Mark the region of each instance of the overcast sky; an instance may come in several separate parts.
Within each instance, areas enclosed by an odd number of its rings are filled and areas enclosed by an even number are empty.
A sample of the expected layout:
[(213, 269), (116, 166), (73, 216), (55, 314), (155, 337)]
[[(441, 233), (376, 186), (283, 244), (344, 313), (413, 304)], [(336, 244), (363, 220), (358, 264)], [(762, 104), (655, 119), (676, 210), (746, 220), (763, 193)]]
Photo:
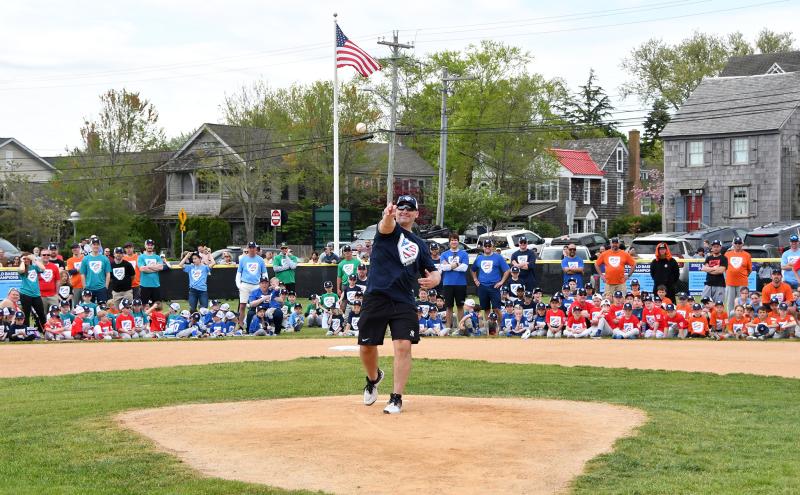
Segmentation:
[[(642, 2), (630, 0), (584, 1), (461, 0), (349, 1), (270, 1), (240, 0), (227, 3), (177, 0), (56, 1), (10, 0), (4, 2), (0, 40), (0, 137), (15, 137), (42, 156), (56, 155), (80, 143), (79, 130), (84, 117), (93, 117), (99, 109), (98, 95), (111, 88), (136, 90), (155, 104), (168, 137), (195, 130), (203, 122), (220, 122), (219, 106), (225, 95), (262, 78), (274, 87), (332, 78), (333, 11), (338, 12), (340, 26), (350, 39), (375, 56), (385, 56), (389, 48), (375, 44), (380, 36), (390, 37), (392, 29), (399, 29), (401, 42), (414, 42), (416, 56), (445, 49), (456, 50), (488, 38), (523, 47), (535, 56), (530, 71), (565, 79), (573, 89), (585, 81), (590, 67), (595, 69), (600, 83), (615, 99), (622, 118), (630, 118), (642, 105), (634, 99), (617, 101), (618, 86), (627, 79), (619, 64), (632, 48), (654, 36), (673, 43), (690, 35), (693, 30), (725, 34), (739, 29), (751, 41), (762, 28), (797, 32), (800, 4), (797, 0), (771, 1), (747, 0), (683, 0)], [(351, 68), (340, 69), (340, 79), (350, 77)]]

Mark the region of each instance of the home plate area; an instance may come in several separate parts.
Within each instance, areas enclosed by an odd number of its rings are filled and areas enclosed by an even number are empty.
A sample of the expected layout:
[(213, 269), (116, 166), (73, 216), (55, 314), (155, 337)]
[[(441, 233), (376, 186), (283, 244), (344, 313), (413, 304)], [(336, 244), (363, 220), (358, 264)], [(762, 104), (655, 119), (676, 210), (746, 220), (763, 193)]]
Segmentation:
[(600, 403), (547, 400), (499, 399), (408, 395), (401, 415), (383, 415), (380, 404), (365, 408), (361, 396), (317, 397), (226, 403), (185, 405), (127, 412), (116, 417), (123, 427), (141, 434), (205, 475), (292, 489), (321, 490), (328, 493), (394, 494), (399, 493), (475, 494), (498, 493), (550, 494), (564, 491), (590, 458), (610, 451), (616, 439), (632, 434), (647, 418), (640, 410)]

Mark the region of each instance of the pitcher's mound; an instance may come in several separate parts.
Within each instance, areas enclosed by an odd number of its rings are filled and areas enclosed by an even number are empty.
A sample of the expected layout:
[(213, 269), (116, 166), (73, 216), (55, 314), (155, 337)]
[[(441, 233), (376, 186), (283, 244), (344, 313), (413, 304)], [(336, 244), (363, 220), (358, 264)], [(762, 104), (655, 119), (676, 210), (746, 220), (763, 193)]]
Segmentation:
[(643, 411), (600, 403), (542, 400), (494, 399), (411, 395), (405, 398), (403, 413), (393, 417), (382, 412), (386, 399), (366, 408), (359, 396), (306, 398), (191, 405), (128, 412), (119, 416), (122, 425), (146, 436), (204, 474), (291, 489), (306, 489), (345, 494), (449, 493), (458, 494), (513, 493), (550, 494), (564, 489), (582, 470), (585, 462), (601, 453), (608, 452), (617, 438), (628, 435), (646, 419)]

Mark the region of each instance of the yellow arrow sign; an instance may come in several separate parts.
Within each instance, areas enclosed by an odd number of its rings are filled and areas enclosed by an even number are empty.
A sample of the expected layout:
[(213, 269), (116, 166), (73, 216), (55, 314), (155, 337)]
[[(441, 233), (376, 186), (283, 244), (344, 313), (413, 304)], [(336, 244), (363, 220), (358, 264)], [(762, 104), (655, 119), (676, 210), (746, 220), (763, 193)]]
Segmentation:
[[(182, 227), (184, 226), (187, 218), (187, 215), (184, 208), (181, 208), (178, 215), (178, 218)], [(184, 230), (186, 229), (182, 229), (180, 230)]]

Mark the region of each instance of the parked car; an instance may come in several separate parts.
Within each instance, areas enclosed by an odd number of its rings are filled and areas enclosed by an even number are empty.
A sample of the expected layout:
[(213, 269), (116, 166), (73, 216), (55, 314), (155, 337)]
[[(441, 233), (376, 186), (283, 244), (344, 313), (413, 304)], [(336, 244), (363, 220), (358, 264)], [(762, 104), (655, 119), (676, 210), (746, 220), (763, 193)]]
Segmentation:
[(666, 243), (672, 255), (678, 262), (680, 270), (680, 280), (684, 282), (688, 282), (688, 264), (682, 262), (682, 259), (693, 257), (696, 250), (691, 242), (685, 239), (662, 234), (655, 234), (647, 236), (635, 238), (631, 243), (631, 247), (635, 249), (637, 259), (649, 262), (655, 258), (655, 250), (657, 245), (662, 242)]
[[(545, 261), (559, 261), (559, 263), (540, 263), (541, 271), (540, 285), (547, 285), (547, 280), (552, 282), (554, 291), (560, 289), (563, 272), (560, 263), (563, 253), (563, 246), (549, 246), (540, 248), (539, 259)], [(585, 261), (590, 260), (591, 254), (588, 248), (584, 246), (576, 246), (576, 255)], [(584, 282), (590, 281), (590, 277), (594, 272), (594, 266), (588, 262), (584, 268)], [(559, 281), (554, 283), (553, 281)]]
[(226, 248), (217, 250), (212, 252), (211, 255), (217, 265), (223, 263), (223, 253), (226, 251), (230, 253), (232, 258), (233, 262), (238, 264), (238, 258), (242, 255), (243, 251), (242, 246), (227, 246)]
[(10, 242), (3, 238), (0, 238), (0, 247), (5, 253), (5, 259), (2, 261), (4, 265), (11, 261), (16, 257), (21, 255), (21, 251), (15, 246)]
[(792, 235), (800, 235), (800, 223), (784, 221), (785, 222), (774, 222), (754, 229), (748, 232), (744, 240), (744, 245), (760, 245), (767, 244), (778, 247), (780, 254), (789, 246), (789, 237)]
[[(559, 246), (551, 246), (547, 247), (543, 247), (539, 255), (539, 260), (561, 260), (563, 255), (563, 247)], [(589, 249), (584, 246), (576, 246), (576, 256), (584, 260), (591, 260), (591, 255)], [(559, 273), (561, 270), (559, 265), (559, 267)]]
[(596, 233), (574, 233), (571, 234), (555, 238), (550, 242), (550, 246), (561, 246), (574, 243), (577, 246), (583, 246), (587, 247), (591, 255), (591, 259), (596, 259), (600, 247), (608, 244), (608, 240), (604, 235)]
[[(753, 261), (753, 269), (756, 273), (756, 290), (761, 291), (763, 285), (771, 280), (771, 276), (772, 270), (780, 270), (781, 265), (780, 262), (761, 262)], [(782, 253), (777, 246), (766, 244), (761, 245), (746, 245), (742, 248), (752, 256), (755, 259), (774, 258), (780, 259)]]
[(469, 245), (475, 245), (480, 235), (487, 233), (489, 230), (486, 225), (477, 224), (473, 224), (466, 230), (462, 236), (462, 242)]
[(518, 249), (519, 239), (525, 237), (528, 242), (529, 248), (536, 248), (537, 252), (544, 243), (544, 239), (536, 234), (528, 230), (497, 230), (480, 235), (477, 242), (479, 248), (484, 239), (489, 238), (493, 239), (494, 247), (500, 249), (503, 256), (507, 259)]
[(694, 247), (695, 251), (704, 246), (704, 241), (708, 241), (709, 245), (714, 240), (720, 240), (722, 244), (722, 252), (725, 252), (731, 246), (735, 237), (740, 237), (744, 239), (748, 231), (744, 228), (725, 226), (720, 226), (697, 230), (680, 236), (680, 237), (691, 242)]
[[(353, 242), (349, 243), (353, 251), (357, 251), (358, 247), (364, 246), (369, 239), (370, 242), (374, 241), (375, 236), (377, 231), (377, 224), (374, 224), (367, 227), (360, 232)], [(340, 244), (340, 248), (344, 243)]]

